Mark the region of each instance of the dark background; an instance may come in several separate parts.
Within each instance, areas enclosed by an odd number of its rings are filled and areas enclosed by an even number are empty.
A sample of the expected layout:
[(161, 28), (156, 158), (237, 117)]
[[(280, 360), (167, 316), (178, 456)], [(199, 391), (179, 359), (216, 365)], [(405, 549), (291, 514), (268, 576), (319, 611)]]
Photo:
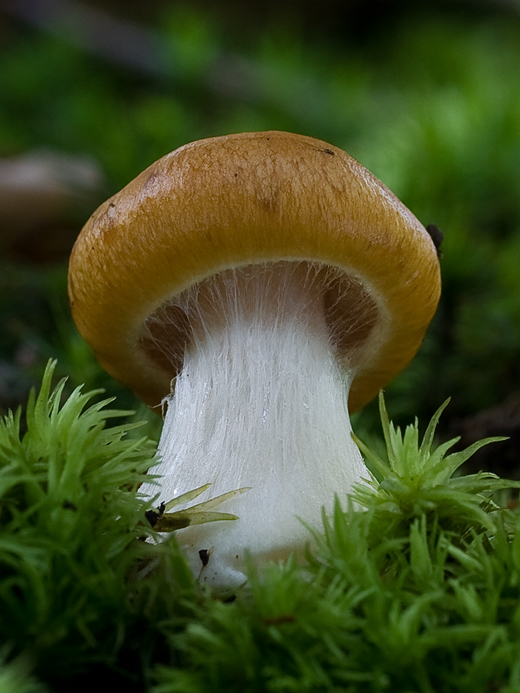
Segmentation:
[[(487, 435), (509, 435), (510, 442), (485, 448), (471, 464), (511, 476), (519, 475), (520, 367), (520, 4), (516, 2), (371, 2), (237, 2), (177, 2), (38, 0), (5, 0), (0, 8), (0, 411), (23, 404), (49, 358), (58, 358), (58, 373), (68, 376), (70, 386), (104, 387), (122, 406), (138, 407), (132, 396), (104, 374), (75, 330), (69, 314), (66, 287), (67, 258), (75, 238), (91, 211), (156, 159), (180, 145), (198, 138), (247, 130), (282, 129), (318, 137), (347, 150), (392, 189), (424, 224), (434, 223), (444, 231), (442, 302), (418, 357), (387, 391), (388, 411), (397, 422), (407, 423), (417, 415), (423, 425), (447, 396), (453, 398), (440, 423), (443, 438), (460, 435), (464, 445)], [(377, 430), (377, 411), (373, 404), (357, 417), (357, 429), (368, 434)]]

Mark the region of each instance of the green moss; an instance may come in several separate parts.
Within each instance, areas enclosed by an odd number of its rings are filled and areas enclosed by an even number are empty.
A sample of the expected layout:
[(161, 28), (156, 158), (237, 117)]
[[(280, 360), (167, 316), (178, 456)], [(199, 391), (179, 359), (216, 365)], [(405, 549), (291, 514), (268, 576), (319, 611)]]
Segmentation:
[(311, 530), (315, 544), (305, 563), (268, 564), (261, 569), (250, 566), (248, 583), (231, 595), (217, 595), (195, 584), (173, 537), (159, 544), (142, 540), (156, 535), (145, 518), (153, 503), (139, 498), (138, 485), (154, 462), (154, 444), (126, 435), (136, 424), (106, 424), (125, 415), (78, 388), (64, 399), (64, 381), (51, 388), (54, 364), (48, 365), (39, 394), (31, 395), (25, 416), (9, 413), (0, 423), (0, 640), (4, 647), (0, 684), (11, 685), (7, 692), (66, 691), (79, 685), (125, 686), (125, 690), (171, 693), (306, 691), (489, 693), (498, 690), (512, 693), (520, 688), (520, 539), (518, 514), (497, 504), (496, 493), (519, 484), (485, 473), (460, 477), (458, 467), (486, 440), (462, 452), (447, 454), (453, 441), (436, 447), (433, 442), (441, 407), (420, 441), (416, 423), (402, 432), (389, 422), (382, 398), (380, 402), (387, 459), (360, 444), (376, 476), (357, 487), (351, 499), (338, 498), (332, 517), (323, 516), (323, 530)]
[[(98, 392), (83, 393), (79, 387), (63, 402), (64, 379), (51, 390), (54, 364), (48, 364), (39, 394), (31, 393), (21, 433), (22, 412), (9, 413), (0, 423), (0, 640), (9, 645), (11, 653), (23, 653), (45, 679), (64, 678), (97, 664), (110, 668), (116, 666), (123, 650), (142, 649), (137, 633), (146, 631), (162, 599), (153, 580), (139, 580), (139, 572), (149, 561), (158, 561), (165, 571), (180, 558), (174, 549), (168, 553), (141, 540), (152, 532), (144, 516), (151, 504), (139, 498), (137, 490), (148, 468), (154, 464), (154, 443), (145, 439), (128, 438), (126, 434), (137, 424), (124, 424), (106, 428), (107, 420), (128, 416), (129, 412), (106, 409), (111, 400), (91, 402)], [(191, 578), (185, 569), (175, 572), (185, 587), (191, 587)]]

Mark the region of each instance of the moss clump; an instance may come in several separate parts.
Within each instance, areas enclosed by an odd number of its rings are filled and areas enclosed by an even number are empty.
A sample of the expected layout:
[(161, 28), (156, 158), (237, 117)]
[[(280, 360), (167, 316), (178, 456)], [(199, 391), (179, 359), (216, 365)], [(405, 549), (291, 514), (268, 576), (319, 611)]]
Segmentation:
[(463, 452), (447, 454), (454, 440), (436, 447), (433, 442), (440, 409), (420, 442), (417, 423), (402, 431), (391, 424), (380, 400), (387, 460), (360, 444), (375, 475), (357, 488), (351, 499), (337, 499), (333, 516), (323, 518), (323, 531), (311, 530), (316, 544), (303, 566), (293, 560), (250, 570), (248, 583), (231, 595), (218, 596), (196, 585), (172, 536), (161, 544), (142, 540), (156, 535), (147, 520), (153, 504), (139, 497), (138, 486), (154, 462), (154, 443), (129, 435), (135, 424), (108, 426), (106, 421), (126, 416), (78, 389), (65, 398), (65, 381), (51, 389), (53, 366), (48, 366), (38, 395), (32, 394), (25, 414), (8, 414), (0, 423), (0, 638), (1, 642), (0, 693), (60, 692), (84, 685), (157, 693), (178, 693), (291, 691), (374, 693), (382, 692), (511, 693), (520, 691), (520, 520), (513, 510), (499, 507), (496, 494), (518, 484), (486, 473), (457, 477), (458, 468), (484, 441)]

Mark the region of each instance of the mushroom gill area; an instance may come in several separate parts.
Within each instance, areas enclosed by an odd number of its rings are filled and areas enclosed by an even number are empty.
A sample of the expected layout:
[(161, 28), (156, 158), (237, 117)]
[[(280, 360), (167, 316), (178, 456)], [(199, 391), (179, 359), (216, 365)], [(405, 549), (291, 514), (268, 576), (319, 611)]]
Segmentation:
[(194, 286), (161, 307), (148, 320), (139, 347), (175, 377), (175, 391), (169, 396), (159, 451), (162, 462), (152, 472), (161, 476), (156, 486), (151, 482), (140, 487), (142, 492), (166, 502), (180, 494), (210, 482), (211, 486), (201, 500), (248, 486), (250, 491), (225, 501), (217, 510), (237, 514), (238, 520), (189, 527), (178, 532), (179, 542), (185, 547), (193, 571), (212, 585), (231, 586), (244, 580), (244, 553), (247, 549), (256, 561), (286, 557), (292, 550), (300, 554), (311, 536), (298, 518), (315, 527), (319, 526), (322, 506), (331, 511), (336, 492), (342, 499), (368, 472), (353, 441), (347, 404), (349, 389), (362, 350), (379, 324), (376, 304), (358, 280), (347, 277), (341, 270), (307, 262), (279, 262), (227, 270)]
[(180, 295), (169, 300), (147, 318), (138, 346), (153, 361), (174, 378), (182, 369), (186, 352), (209, 331), (222, 328), (229, 318), (229, 309), (238, 310), (244, 315), (272, 316), (276, 312), (278, 320), (286, 318), (287, 308), (284, 300), (288, 289), (296, 301), (294, 308), (303, 315), (310, 306), (322, 316), (328, 329), (328, 338), (338, 360), (346, 367), (355, 367), (365, 344), (378, 323), (378, 307), (366, 289), (359, 281), (338, 268), (318, 263), (299, 261), (249, 265), (223, 271), (191, 287)]

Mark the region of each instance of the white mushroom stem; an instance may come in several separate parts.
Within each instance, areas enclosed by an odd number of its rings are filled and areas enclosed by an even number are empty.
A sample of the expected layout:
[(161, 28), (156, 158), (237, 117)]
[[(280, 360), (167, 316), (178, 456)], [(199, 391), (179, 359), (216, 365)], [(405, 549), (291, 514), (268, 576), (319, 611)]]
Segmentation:
[[(159, 450), (163, 462), (152, 471), (161, 475), (159, 503), (209, 482), (212, 486), (198, 501), (247, 486), (252, 490), (224, 502), (217, 510), (236, 514), (240, 519), (190, 527), (178, 532), (178, 540), (185, 549), (194, 572), (214, 586), (232, 586), (244, 581), (244, 558), (247, 550), (256, 561), (285, 558), (293, 551), (302, 552), (312, 536), (298, 518), (315, 527), (321, 527), (321, 506), (331, 511), (336, 493), (343, 500), (356, 482), (370, 475), (352, 438), (347, 401), (353, 373), (339, 367), (324, 314), (322, 284), (316, 280), (317, 273), (307, 264), (288, 263), (255, 267), (225, 273), (216, 280), (188, 292), (177, 305), (182, 305), (194, 328), (194, 337), (185, 354), (184, 365), (168, 403)], [(198, 551), (208, 550), (209, 562), (204, 569)], [(148, 484), (141, 489), (152, 496), (158, 487)]]

